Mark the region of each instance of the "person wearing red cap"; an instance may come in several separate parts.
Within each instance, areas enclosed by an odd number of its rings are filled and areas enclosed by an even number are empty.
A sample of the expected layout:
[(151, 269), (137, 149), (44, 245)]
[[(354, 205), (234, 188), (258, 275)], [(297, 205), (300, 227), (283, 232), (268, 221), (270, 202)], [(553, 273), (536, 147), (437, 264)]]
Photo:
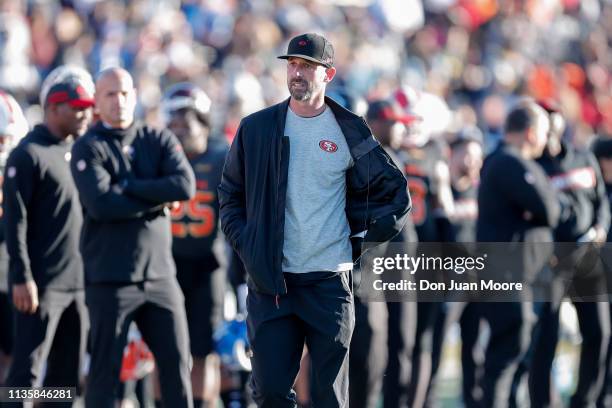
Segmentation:
[(79, 249), (79, 240), (82, 223), (82, 212), (77, 192), (69, 168), (71, 143), (86, 131), (92, 117), (93, 95), (93, 83), (89, 74), (77, 68), (61, 66), (49, 74), (42, 86), (41, 99), (44, 109), (44, 122), (36, 126), (11, 153), (7, 161), (3, 187), (6, 242), (9, 256), (9, 288), (15, 309), (15, 325), (13, 359), (6, 383), (7, 387), (31, 387), (39, 382), (46, 360), (45, 386), (66, 387), (78, 387), (80, 367), (85, 350), (86, 336), (89, 324), (84, 300), (83, 281), (83, 265)]
[[(415, 335), (417, 306), (416, 302), (399, 302), (395, 299), (389, 299), (386, 303), (362, 301), (361, 296), (355, 296), (356, 323), (350, 349), (350, 407), (376, 407), (379, 403), (381, 390), (384, 396), (383, 407), (395, 407), (407, 405), (406, 392), (410, 379), (412, 353)], [(369, 102), (366, 117), (368, 125), (383, 148), (399, 169), (403, 170), (402, 161), (398, 154), (407, 128), (420, 118), (402, 110), (400, 106), (390, 99), (382, 99)], [(392, 245), (378, 247), (377, 251), (386, 257), (394, 257), (400, 252), (413, 253), (418, 240), (413, 222), (409, 219), (401, 232), (391, 240)]]

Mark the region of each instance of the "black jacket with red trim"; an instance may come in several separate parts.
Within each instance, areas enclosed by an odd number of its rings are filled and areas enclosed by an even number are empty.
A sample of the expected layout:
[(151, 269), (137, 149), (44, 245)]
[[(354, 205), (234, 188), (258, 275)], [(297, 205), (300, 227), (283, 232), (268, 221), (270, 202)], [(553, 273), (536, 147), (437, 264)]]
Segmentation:
[(610, 212), (605, 185), (598, 163), (592, 153), (574, 148), (562, 142), (562, 152), (555, 157), (545, 154), (537, 161), (545, 170), (553, 185), (559, 193), (559, 198), (561, 202), (561, 213), (559, 224), (555, 230), (555, 241), (562, 242), (575, 242), (592, 227), (598, 225), (607, 231), (610, 224)]

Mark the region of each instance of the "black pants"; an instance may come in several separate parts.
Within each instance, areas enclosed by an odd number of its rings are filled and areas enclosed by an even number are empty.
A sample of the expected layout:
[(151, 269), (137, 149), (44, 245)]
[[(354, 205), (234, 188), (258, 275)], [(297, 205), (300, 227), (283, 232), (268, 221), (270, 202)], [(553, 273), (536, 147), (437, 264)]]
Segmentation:
[(388, 318), (388, 362), (385, 374), (383, 387), (384, 391), (384, 408), (394, 408), (406, 406), (408, 402), (408, 388), (411, 378), (412, 357), (414, 345), (417, 316), (417, 302), (387, 302)]
[(351, 341), (349, 362), (350, 366), (349, 372), (350, 388), (350, 408), (376, 408), (380, 399), (385, 371), (387, 364), (387, 324), (388, 320), (386, 304), (381, 302), (362, 303), (356, 295), (355, 300), (355, 327)]
[(459, 319), (461, 331), (461, 354), (462, 376), (462, 392), (464, 403), (467, 408), (471, 408), (476, 406), (476, 396), (478, 379), (480, 378), (479, 373), (484, 357), (478, 346), (478, 340), (480, 332), (480, 319), (479, 306), (475, 303), (471, 302), (466, 304)]
[(176, 279), (172, 278), (126, 285), (89, 285), (86, 290), (86, 298), (90, 313), (91, 325), (91, 361), (86, 400), (87, 407), (113, 407), (118, 397), (119, 374), (130, 322), (135, 321), (145, 341), (154, 355), (159, 372), (163, 403), (165, 407), (192, 407), (192, 399), (189, 363), (189, 342), (184, 300)]
[[(574, 302), (576, 310), (582, 339), (577, 387), (570, 401), (570, 407), (581, 407), (594, 406), (602, 388), (604, 379), (606, 356), (610, 333), (610, 321), (608, 304), (603, 302)], [(541, 328), (538, 336), (534, 337), (535, 347), (529, 373), (529, 384), (531, 404), (535, 407), (546, 407), (551, 406), (550, 374), (558, 339), (560, 304), (547, 302), (542, 305), (538, 323)]]
[(285, 274), (288, 293), (276, 302), (275, 296), (261, 294), (250, 290), (247, 299), (247, 320), (249, 341), (253, 352), (251, 385), (253, 392), (253, 398), (259, 407), (279, 408), (296, 406), (295, 392), (291, 390), (298, 372), (304, 344), (308, 347), (311, 360), (311, 400), (314, 406), (327, 408), (338, 407), (348, 407), (349, 362), (349, 348), (355, 321), (351, 273), (310, 272), (302, 274)]
[(433, 377), (439, 364), (442, 342), (442, 329), (444, 325), (445, 307), (444, 303), (440, 302), (417, 302), (417, 309), (416, 330), (414, 336), (414, 346), (412, 354), (411, 379), (407, 392), (408, 406), (422, 406), (427, 405)]
[[(601, 392), (598, 398), (597, 404), (597, 408), (607, 408), (612, 407), (612, 337), (608, 343), (606, 354), (604, 373), (604, 378)], [(610, 320), (609, 323), (612, 329), (612, 302), (608, 302)], [(612, 291), (609, 286), (608, 293), (612, 293)]]
[[(14, 329), (13, 358), (6, 383), (6, 387), (31, 387), (36, 386), (59, 387), (78, 387), (80, 369), (85, 350), (87, 333), (89, 326), (83, 291), (65, 292), (50, 290), (44, 290), (39, 295), (39, 307), (35, 314), (27, 314), (15, 311), (14, 316)], [(40, 383), (43, 366), (47, 362), (44, 383)], [(54, 403), (53, 406), (70, 406), (72, 403)]]
[[(8, 356), (12, 355), (13, 343), (14, 313), (12, 305), (7, 293), (0, 291), (0, 352)], [(1, 383), (2, 379), (0, 379), (0, 385)]]
[(479, 303), (479, 313), (488, 323), (490, 327), (490, 339), (486, 350), (483, 374), (479, 382), (483, 393), (481, 404), (482, 408), (502, 408), (510, 405), (510, 393), (514, 377), (520, 362), (527, 351), (530, 343), (530, 337), (535, 320), (532, 304), (528, 302), (486, 303)]

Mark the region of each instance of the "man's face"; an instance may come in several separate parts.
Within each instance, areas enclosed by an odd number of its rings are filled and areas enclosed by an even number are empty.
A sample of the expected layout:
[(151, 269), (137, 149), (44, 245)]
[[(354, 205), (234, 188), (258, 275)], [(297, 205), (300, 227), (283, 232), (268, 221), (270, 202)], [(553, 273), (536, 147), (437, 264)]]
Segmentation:
[(536, 133), (536, 142), (534, 146), (534, 148), (536, 152), (536, 157), (540, 157), (543, 153), (545, 149), (548, 142), (548, 133), (547, 131), (543, 131), (539, 129), (535, 129)]
[(314, 96), (325, 90), (326, 83), (330, 81), (333, 74), (330, 75), (329, 70), (333, 70), (333, 68), (327, 68), (324, 66), (301, 58), (293, 57), (289, 57), (287, 67), (287, 81), (288, 89), (292, 97), (298, 101), (308, 101)]
[(6, 134), (0, 134), (0, 169), (2, 169), (5, 164), (11, 149), (13, 142), (13, 136)]
[(554, 112), (549, 115), (550, 124), (549, 128), (547, 145), (546, 150), (547, 148), (549, 154), (554, 157), (561, 151), (561, 142), (565, 128), (565, 121), (559, 113)]
[(55, 120), (64, 138), (70, 136), (70, 135), (76, 138), (83, 135), (87, 131), (92, 119), (92, 107), (74, 107), (67, 103), (62, 103), (49, 107), (53, 110), (52, 120)]
[(451, 175), (452, 174), (463, 176), (467, 176), (473, 179), (478, 178), (483, 161), (483, 151), (480, 144), (472, 141), (464, 143), (453, 149), (451, 153), (450, 166)]
[(206, 148), (206, 141), (208, 136), (209, 130), (198, 118), (195, 112), (191, 109), (180, 109), (172, 112), (167, 126), (177, 137), (181, 143), (186, 154), (193, 155), (203, 153)]
[(394, 120), (382, 119), (371, 120), (369, 124), (373, 133), (382, 145), (388, 146), (395, 150), (399, 149), (405, 134), (406, 134), (406, 126), (402, 123)]
[(605, 183), (611, 185), (612, 185), (612, 157), (601, 157), (598, 159), (602, 174)]
[(102, 121), (114, 128), (124, 129), (130, 126), (134, 119), (134, 113), (136, 105), (136, 95), (131, 77), (126, 74), (112, 74), (106, 76), (98, 81), (95, 94), (96, 106)]

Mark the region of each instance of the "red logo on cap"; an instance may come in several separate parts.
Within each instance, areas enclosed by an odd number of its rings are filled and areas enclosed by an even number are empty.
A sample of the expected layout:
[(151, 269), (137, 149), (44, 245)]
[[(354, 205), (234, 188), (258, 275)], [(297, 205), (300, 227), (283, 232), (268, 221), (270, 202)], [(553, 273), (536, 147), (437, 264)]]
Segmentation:
[(307, 42), (304, 40), (302, 40), (298, 42), (299, 47), (300, 46), (304, 46), (307, 45)]
[(76, 91), (79, 98), (84, 99), (90, 99), (91, 97), (85, 89), (80, 85), (79, 85), (76, 87)]
[(327, 152), (332, 153), (336, 152), (338, 148), (336, 144), (330, 141), (325, 140), (321, 140), (319, 143), (319, 147), (323, 150)]

